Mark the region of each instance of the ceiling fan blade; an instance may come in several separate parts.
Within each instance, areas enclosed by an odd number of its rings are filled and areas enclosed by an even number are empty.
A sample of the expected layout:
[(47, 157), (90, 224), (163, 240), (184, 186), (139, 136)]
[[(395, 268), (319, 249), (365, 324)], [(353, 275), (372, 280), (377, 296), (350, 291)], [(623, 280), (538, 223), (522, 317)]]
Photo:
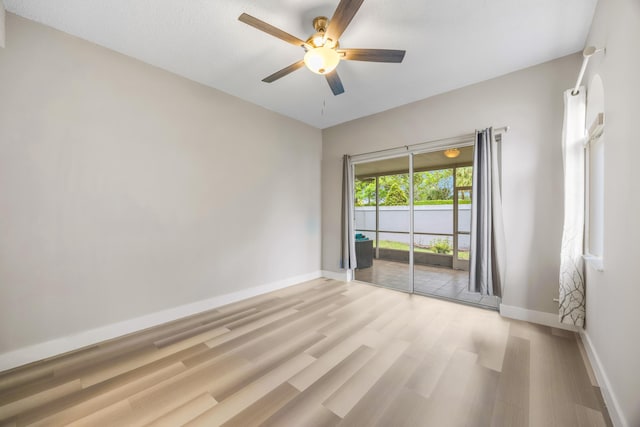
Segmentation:
[(283, 77), (289, 74), (294, 71), (295, 71), (304, 66), (304, 62), (305, 61), (301, 60), (284, 68), (263, 79), (262, 82), (270, 83)]
[(308, 43), (282, 30), (252, 16), (245, 13), (242, 13), (238, 18), (238, 20), (255, 28), (280, 39), (284, 41), (297, 46), (306, 47)]
[(341, 59), (349, 60), (379, 62), (398, 63), (402, 62), (405, 55), (406, 51), (402, 50), (376, 49), (338, 49), (337, 52), (345, 55)]
[(326, 32), (326, 38), (331, 39), (336, 43), (351, 21), (359, 9), (364, 0), (341, 0), (329, 22)]
[(334, 95), (338, 95), (344, 93), (344, 88), (341, 81), (340, 77), (338, 75), (336, 70), (333, 71), (325, 75), (327, 81)]

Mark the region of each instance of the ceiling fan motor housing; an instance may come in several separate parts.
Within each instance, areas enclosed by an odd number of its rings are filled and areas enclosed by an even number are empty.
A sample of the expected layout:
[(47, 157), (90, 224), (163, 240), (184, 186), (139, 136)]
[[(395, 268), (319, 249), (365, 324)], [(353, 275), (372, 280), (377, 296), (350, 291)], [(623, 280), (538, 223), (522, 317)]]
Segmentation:
[(316, 32), (322, 32), (324, 33), (328, 24), (328, 18), (324, 16), (319, 16), (313, 19), (313, 28), (314, 28)]

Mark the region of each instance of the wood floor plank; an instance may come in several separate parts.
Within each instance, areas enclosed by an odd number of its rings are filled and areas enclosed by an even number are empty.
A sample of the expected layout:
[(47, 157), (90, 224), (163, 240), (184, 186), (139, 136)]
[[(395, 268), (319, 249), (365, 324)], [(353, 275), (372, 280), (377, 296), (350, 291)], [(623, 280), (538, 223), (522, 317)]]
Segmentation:
[(3, 372), (0, 376), (0, 401), (2, 401), (2, 396), (8, 392), (12, 392), (16, 389), (25, 386), (29, 386), (51, 378), (54, 374), (53, 368), (46, 365), (45, 366), (30, 364), (30, 365), (9, 371)]
[(68, 424), (69, 427), (88, 427), (111, 424), (115, 424), (126, 425), (124, 420), (131, 412), (131, 408), (127, 400), (123, 400), (101, 409), (85, 417), (79, 419)]
[(252, 366), (244, 371), (241, 375), (231, 378), (227, 381), (220, 381), (210, 391), (217, 400), (221, 401), (234, 394), (244, 387), (273, 370), (297, 354), (303, 353), (303, 349), (316, 342), (319, 338), (315, 332), (311, 332), (305, 335), (298, 336), (282, 345), (275, 347), (258, 358), (252, 361)]
[(341, 387), (322, 403), (323, 405), (340, 417), (343, 418), (386, 372), (409, 346), (409, 342), (397, 340), (392, 342), (379, 352)]
[[(351, 336), (373, 320), (375, 316), (368, 313), (362, 316), (358, 317), (357, 316), (353, 322), (346, 322), (339, 328), (334, 328), (327, 332), (322, 332), (326, 337), (316, 344), (305, 351), (314, 357), (318, 358)], [(326, 331), (328, 328), (321, 328), (320, 331)]]
[(458, 403), (459, 410), (461, 413), (461, 418), (466, 425), (473, 424), (487, 426), (491, 425), (493, 414), (493, 407), (495, 400), (500, 377), (500, 373), (481, 364), (480, 359), (478, 359), (478, 363), (473, 368), (465, 389)]
[(25, 396), (19, 399), (0, 405), (0, 419), (9, 418), (26, 411), (46, 404), (68, 394), (78, 391), (82, 389), (82, 385), (80, 380), (76, 379), (28, 396)]
[(436, 343), (440, 342), (446, 330), (450, 325), (455, 314), (448, 311), (441, 311), (431, 318), (429, 322), (423, 325), (422, 332), (418, 334), (406, 352), (407, 355), (420, 360), (424, 357), (426, 353), (434, 347)]
[[(295, 300), (291, 301), (287, 300), (284, 300), (273, 306), (263, 310), (258, 311), (250, 315), (234, 321), (225, 324), (225, 327), (232, 330), (240, 327), (246, 325), (250, 324), (260, 319), (272, 316), (273, 314), (282, 312), (284, 308), (287, 309), (298, 305), (302, 300)], [(276, 316), (276, 320), (280, 318), (279, 316)], [(291, 313), (295, 313), (293, 310)]]
[(150, 422), (181, 406), (203, 394), (208, 392), (220, 382), (238, 375), (251, 365), (246, 361), (235, 357), (221, 358), (216, 363), (199, 365), (195, 368), (187, 370), (181, 374), (168, 379), (150, 388), (137, 393), (129, 398), (133, 410), (137, 415), (137, 419), (140, 423), (145, 422)]
[(226, 398), (218, 405), (204, 412), (188, 424), (190, 426), (202, 426), (204, 427), (223, 424), (277, 388), (298, 372), (309, 365), (317, 359), (305, 353), (301, 353), (286, 362), (281, 364), (263, 376), (244, 387), (235, 393)]
[(265, 421), (301, 393), (296, 388), (285, 382), (238, 414), (222, 425), (226, 427), (251, 427), (263, 425)]
[(89, 388), (60, 399), (42, 407), (22, 414), (17, 419), (19, 425), (42, 426), (65, 425), (89, 415), (115, 403), (125, 399), (135, 393), (148, 388), (166, 379), (171, 378), (185, 370), (184, 366), (180, 362), (169, 366), (155, 370), (142, 376), (137, 377), (135, 372), (129, 374), (130, 378), (113, 381), (109, 383), (103, 383)]
[(153, 343), (156, 348), (162, 348), (167, 346), (207, 332), (211, 330), (222, 330), (227, 329), (226, 325), (231, 322), (243, 319), (257, 312), (254, 308), (227, 316), (225, 316), (220, 319), (193, 327), (155, 341)]
[(509, 332), (509, 321), (492, 315), (487, 315), (482, 322), (475, 322), (472, 327), (472, 346), (468, 349), (477, 354), (479, 364), (495, 371), (501, 371), (505, 354)]
[(234, 339), (241, 337), (249, 332), (253, 331), (283, 318), (285, 318), (298, 313), (295, 309), (288, 309), (282, 310), (259, 319), (257, 319), (247, 324), (241, 326), (225, 334), (212, 339), (205, 342), (206, 345), (213, 348)]
[[(435, 388), (427, 402), (420, 410), (420, 416), (426, 425), (444, 425), (448, 423), (452, 425), (465, 425), (473, 420), (468, 419), (469, 407), (469, 402), (464, 402), (465, 394), (472, 384), (473, 373), (477, 366), (478, 355), (461, 349), (457, 349), (452, 356), (445, 370), (442, 374)], [(495, 401), (490, 398), (490, 402)]]
[(577, 421), (579, 426), (584, 427), (607, 427), (607, 424), (603, 415), (602, 412), (593, 409), (576, 403), (575, 408)]
[[(198, 334), (179, 341), (159, 349), (152, 347), (148, 349), (143, 349), (133, 354), (128, 354), (120, 358), (115, 358), (110, 360), (106, 363), (98, 364), (89, 372), (78, 374), (85, 388), (134, 369), (172, 356), (190, 348), (196, 347), (206, 341), (229, 332), (227, 328), (221, 327)], [(189, 357), (191, 352), (183, 352), (181, 357)]]
[(424, 422), (421, 412), (427, 403), (426, 399), (412, 391), (402, 387), (396, 397), (385, 409), (376, 421), (369, 426), (382, 427), (386, 427), (390, 426), (399, 427), (424, 426), (429, 425)]
[(433, 348), (427, 353), (414, 374), (407, 383), (406, 387), (428, 399), (430, 397), (449, 363), (454, 351), (452, 347), (446, 347), (442, 346)]
[(332, 303), (336, 300), (346, 298), (341, 294), (348, 289), (346, 286), (339, 286), (327, 292), (321, 292), (314, 296), (305, 300), (293, 306), (298, 310), (303, 310), (321, 303)]
[(398, 298), (395, 294), (393, 298), (385, 299), (385, 309), (366, 327), (380, 331), (390, 323), (397, 319), (398, 315), (406, 315), (407, 313), (405, 305), (407, 300), (402, 297)]
[[(328, 372), (348, 357), (357, 350), (363, 347), (363, 341), (356, 336), (342, 342), (331, 350), (319, 358), (312, 364), (289, 380), (289, 383), (301, 391), (303, 391), (315, 383)], [(373, 351), (366, 354), (373, 355)]]
[(209, 393), (204, 393), (184, 404), (147, 424), (148, 427), (172, 427), (185, 425), (203, 413), (217, 405), (216, 401)]
[(305, 334), (308, 330), (313, 329), (313, 325), (320, 327), (330, 323), (335, 320), (326, 316), (327, 312), (333, 310), (335, 306), (331, 305), (326, 307), (316, 309), (312, 311), (307, 311), (298, 313), (292, 316), (288, 316), (259, 328), (251, 331), (211, 348), (207, 352), (192, 358), (184, 360), (185, 365), (188, 367), (222, 356), (234, 353), (243, 353), (250, 359), (253, 357), (252, 353), (256, 353), (265, 346), (269, 349), (273, 348), (274, 344), (271, 340), (280, 341), (279, 337), (284, 335), (288, 338), (301, 334)]
[(390, 405), (397, 400), (399, 394), (408, 380), (418, 367), (418, 360), (404, 355), (399, 357), (396, 361), (369, 390), (344, 417), (340, 424), (342, 426), (359, 426), (366, 427), (374, 425), (380, 421), (382, 416)]
[(581, 356), (591, 384), (594, 387), (598, 387), (598, 383), (594, 372), (589, 362), (588, 355), (583, 343), (582, 338), (579, 334), (577, 338), (577, 343)]
[(278, 313), (274, 313), (265, 318), (259, 319), (249, 324), (237, 328), (225, 335), (206, 342), (207, 345), (213, 349), (217, 348), (222, 352), (227, 352), (229, 346), (234, 347), (245, 344), (254, 339), (262, 337), (266, 334), (276, 332), (277, 330), (289, 327), (295, 323), (307, 321), (312, 318), (317, 320), (323, 326), (332, 322), (334, 320), (325, 316), (329, 312), (337, 306), (331, 305), (324, 307), (317, 307), (311, 310), (307, 310), (300, 312), (294, 309), (288, 308)]
[(500, 422), (518, 422), (524, 427), (529, 426), (529, 413), (530, 385), (530, 366), (531, 362), (530, 351), (530, 341), (525, 339), (514, 336), (509, 336), (507, 344), (506, 351), (496, 394), (496, 401), (494, 409), (494, 420), (503, 420)]
[[(526, 412), (520, 405), (514, 405), (499, 401), (496, 401), (494, 406), (491, 423), (491, 427), (518, 427), (530, 425)], [(555, 424), (530, 424), (533, 426), (540, 426), (551, 427)]]
[(327, 417), (325, 412), (331, 412), (322, 406), (322, 402), (338, 389), (342, 385), (369, 360), (374, 356), (375, 350), (364, 346), (360, 346), (349, 353), (346, 357), (333, 361), (332, 367), (302, 392), (267, 420), (264, 425), (316, 425), (333, 420), (339, 421), (339, 417), (331, 413), (333, 417)]
[[(612, 426), (604, 402), (575, 333), (500, 317), (499, 313), (354, 282), (347, 283), (328, 279), (318, 279), (245, 300), (0, 374), (0, 426), (130, 426), (219, 425), (248, 427), (261, 425), (298, 426), (491, 426)], [(433, 276), (445, 281), (447, 270), (433, 270)]]

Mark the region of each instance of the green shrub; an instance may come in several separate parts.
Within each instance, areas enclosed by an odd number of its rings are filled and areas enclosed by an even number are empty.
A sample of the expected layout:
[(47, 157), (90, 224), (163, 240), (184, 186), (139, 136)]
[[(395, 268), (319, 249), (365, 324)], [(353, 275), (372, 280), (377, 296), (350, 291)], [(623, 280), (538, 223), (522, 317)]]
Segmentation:
[(435, 253), (444, 254), (449, 254), (451, 253), (453, 248), (452, 248), (448, 239), (446, 238), (436, 238), (432, 240), (431, 240), (430, 244)]

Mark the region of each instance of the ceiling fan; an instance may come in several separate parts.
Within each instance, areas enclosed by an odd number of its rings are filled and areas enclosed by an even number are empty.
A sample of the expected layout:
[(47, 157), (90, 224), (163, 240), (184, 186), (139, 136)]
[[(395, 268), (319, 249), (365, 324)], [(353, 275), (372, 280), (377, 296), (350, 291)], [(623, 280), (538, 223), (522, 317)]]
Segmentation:
[(239, 16), (238, 20), (264, 32), (294, 45), (302, 47), (306, 52), (303, 59), (280, 70), (263, 79), (263, 82), (271, 83), (306, 65), (313, 72), (325, 76), (334, 95), (338, 95), (344, 92), (344, 87), (335, 69), (341, 60), (399, 63), (404, 59), (405, 50), (373, 49), (345, 49), (339, 47), (339, 39), (357, 12), (364, 0), (341, 0), (330, 20), (322, 15), (313, 19), (314, 34), (304, 41), (284, 31), (245, 13)]

